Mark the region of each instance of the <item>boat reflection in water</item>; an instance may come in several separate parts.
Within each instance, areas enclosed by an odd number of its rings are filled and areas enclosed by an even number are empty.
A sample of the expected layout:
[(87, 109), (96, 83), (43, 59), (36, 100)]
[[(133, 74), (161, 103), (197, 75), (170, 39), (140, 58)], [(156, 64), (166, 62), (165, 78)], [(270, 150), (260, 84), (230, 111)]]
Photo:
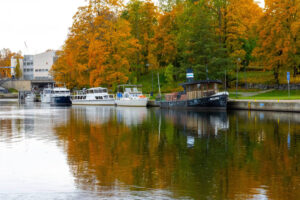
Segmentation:
[(124, 124), (128, 126), (141, 124), (146, 118), (147, 116), (147, 108), (143, 107), (130, 107), (132, 108), (126, 107), (104, 106), (83, 106), (75, 105), (77, 106), (73, 106), (72, 112), (74, 117), (78, 120), (88, 121), (90, 123), (102, 124), (107, 123), (115, 118), (119, 124)]
[(227, 116), (227, 112), (196, 112), (184, 110), (169, 110), (163, 109), (158, 111), (163, 115), (165, 119), (172, 123), (176, 126), (178, 126), (182, 133), (187, 136), (187, 143), (189, 147), (194, 146), (195, 138), (208, 137), (216, 137), (220, 131), (226, 131), (229, 127), (229, 120)]

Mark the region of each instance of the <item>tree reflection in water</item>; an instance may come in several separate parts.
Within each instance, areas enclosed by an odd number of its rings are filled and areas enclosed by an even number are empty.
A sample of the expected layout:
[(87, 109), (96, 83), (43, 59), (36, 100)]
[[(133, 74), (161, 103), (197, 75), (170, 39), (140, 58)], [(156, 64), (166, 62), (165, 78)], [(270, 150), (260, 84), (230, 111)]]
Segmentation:
[(86, 190), (99, 191), (111, 191), (125, 189), (139, 192), (153, 190), (169, 191), (168, 195), (173, 198), (218, 199), (249, 199), (253, 198), (294, 199), (300, 195), (299, 188), (299, 174), (298, 170), (300, 150), (298, 145), (300, 137), (297, 135), (299, 115), (291, 114), (254, 112), (250, 113), (242, 111), (228, 114), (223, 112), (215, 113), (184, 111), (136, 108), (92, 107), (82, 107), (78, 106), (72, 108), (66, 124), (57, 125), (54, 129), (68, 156), (68, 161), (79, 188)]

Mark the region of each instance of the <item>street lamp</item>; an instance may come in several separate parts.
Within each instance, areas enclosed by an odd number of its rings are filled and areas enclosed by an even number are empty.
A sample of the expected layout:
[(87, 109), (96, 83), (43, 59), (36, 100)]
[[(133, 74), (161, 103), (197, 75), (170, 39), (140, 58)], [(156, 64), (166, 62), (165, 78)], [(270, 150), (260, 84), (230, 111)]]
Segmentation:
[[(152, 71), (152, 90), (150, 94), (151, 97), (153, 97), (153, 69)], [(146, 65), (147, 70), (148, 69), (149, 69), (150, 64), (148, 62)]]

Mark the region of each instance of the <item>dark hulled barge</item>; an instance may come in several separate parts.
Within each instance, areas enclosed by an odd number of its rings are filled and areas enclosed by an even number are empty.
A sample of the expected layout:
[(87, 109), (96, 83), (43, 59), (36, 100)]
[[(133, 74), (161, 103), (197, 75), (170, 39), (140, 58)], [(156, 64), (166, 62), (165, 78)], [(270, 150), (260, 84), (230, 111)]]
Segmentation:
[(198, 109), (219, 110), (227, 109), (228, 92), (220, 92), (217, 86), (223, 83), (217, 80), (211, 80), (193, 81), (193, 80), (186, 83), (181, 84), (185, 91), (176, 93), (166, 94), (165, 96), (165, 100), (159, 102), (160, 107), (165, 108), (185, 108)]

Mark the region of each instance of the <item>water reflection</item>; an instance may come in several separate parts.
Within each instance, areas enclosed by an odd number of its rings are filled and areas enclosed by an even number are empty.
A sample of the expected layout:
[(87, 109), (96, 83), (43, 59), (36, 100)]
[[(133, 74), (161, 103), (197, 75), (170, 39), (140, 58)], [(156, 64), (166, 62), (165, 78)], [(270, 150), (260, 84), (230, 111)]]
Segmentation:
[[(57, 108), (37, 104), (24, 106), (12, 105), (0, 105), (0, 155), (1, 163), (7, 163), (0, 166), (0, 191), (19, 192), (27, 192), (31, 193), (43, 191), (55, 198), (62, 198), (67, 197), (61, 192), (66, 192), (74, 199), (88, 198), (95, 199), (103, 198), (138, 199), (297, 199), (300, 195), (300, 175), (298, 170), (300, 165), (300, 135), (298, 134), (300, 114), (264, 112), (219, 112), (215, 113), (137, 108), (125, 108), (90, 106), (75, 106), (71, 108)], [(59, 192), (54, 197), (52, 191)], [(39, 195), (33, 197), (39, 200)], [(26, 187), (22, 186), (26, 182)]]

